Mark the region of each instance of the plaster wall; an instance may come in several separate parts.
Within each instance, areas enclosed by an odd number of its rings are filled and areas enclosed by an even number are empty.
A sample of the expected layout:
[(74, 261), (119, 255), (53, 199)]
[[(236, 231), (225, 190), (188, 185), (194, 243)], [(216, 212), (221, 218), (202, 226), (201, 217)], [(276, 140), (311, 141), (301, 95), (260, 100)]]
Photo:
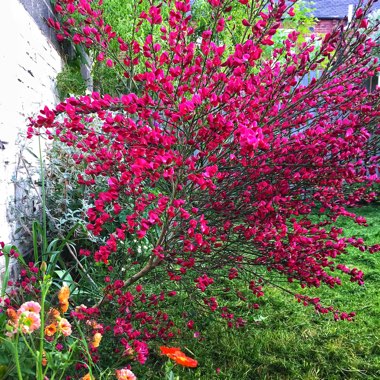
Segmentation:
[[(58, 101), (55, 89), (55, 79), (63, 64), (60, 54), (49, 36), (43, 32), (36, 21), (37, 13), (32, 17), (18, 0), (0, 1), (0, 141), (0, 206), (0, 241), (17, 244), (26, 245), (24, 239), (29, 239), (28, 232), (28, 226), (22, 226), (20, 215), (15, 210), (33, 212), (34, 206), (31, 194), (36, 184), (36, 178), (30, 179), (29, 173), (38, 173), (38, 162), (35, 157), (38, 153), (38, 138), (27, 142), (25, 135), (27, 124), (27, 118), (36, 114), (45, 105), (52, 106)], [(4, 266), (3, 258), (0, 258), (0, 276)], [(41, 4), (46, 7), (46, 1), (40, 0)], [(41, 26), (44, 18), (41, 16)]]

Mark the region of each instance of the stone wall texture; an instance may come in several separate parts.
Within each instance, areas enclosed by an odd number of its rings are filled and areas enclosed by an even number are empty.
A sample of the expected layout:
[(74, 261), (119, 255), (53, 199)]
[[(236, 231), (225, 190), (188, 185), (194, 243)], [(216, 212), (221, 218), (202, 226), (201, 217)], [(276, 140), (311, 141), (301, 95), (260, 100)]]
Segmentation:
[[(0, 188), (0, 241), (17, 244), (23, 246), (30, 237), (28, 233), (28, 226), (22, 224), (22, 218), (23, 212), (28, 213), (35, 211), (34, 198), (31, 193), (38, 187), (38, 159), (38, 138), (28, 142), (25, 138), (28, 117), (36, 114), (45, 105), (54, 105), (58, 101), (55, 89), (55, 78), (62, 68), (63, 62), (53, 37), (45, 27), (44, 18), (51, 12), (47, 0), (22, 0), (23, 4), (16, 0), (0, 1), (0, 81), (1, 85), (0, 96)], [(0, 257), (0, 275), (4, 264)]]

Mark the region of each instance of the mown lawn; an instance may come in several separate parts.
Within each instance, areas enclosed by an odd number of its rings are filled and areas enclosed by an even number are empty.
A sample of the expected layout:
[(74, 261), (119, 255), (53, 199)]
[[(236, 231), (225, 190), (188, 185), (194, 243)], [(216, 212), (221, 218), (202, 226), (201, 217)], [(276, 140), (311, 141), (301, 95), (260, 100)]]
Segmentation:
[[(300, 305), (291, 297), (276, 289), (268, 289), (256, 321), (250, 327), (242, 330), (229, 330), (225, 326), (209, 322), (204, 335), (208, 339), (186, 342), (185, 351), (199, 361), (198, 369), (175, 368), (174, 373), (181, 379), (226, 379), (242, 380), (259, 379), (300, 379), (304, 380), (329, 379), (380, 379), (380, 254), (362, 253), (355, 249), (350, 249), (349, 254), (344, 257), (343, 261), (364, 271), (366, 283), (361, 287), (348, 281), (336, 289), (321, 288), (311, 293), (322, 298), (325, 304), (333, 304), (343, 311), (354, 311), (358, 314), (353, 322), (335, 322), (331, 315), (325, 316), (317, 315), (312, 308)], [(345, 228), (347, 234), (364, 237), (370, 245), (380, 241), (380, 205), (362, 207), (357, 213), (367, 218), (369, 227), (359, 227), (348, 220), (339, 220), (339, 224)], [(152, 362), (145, 369), (144, 379), (164, 379), (162, 361)]]

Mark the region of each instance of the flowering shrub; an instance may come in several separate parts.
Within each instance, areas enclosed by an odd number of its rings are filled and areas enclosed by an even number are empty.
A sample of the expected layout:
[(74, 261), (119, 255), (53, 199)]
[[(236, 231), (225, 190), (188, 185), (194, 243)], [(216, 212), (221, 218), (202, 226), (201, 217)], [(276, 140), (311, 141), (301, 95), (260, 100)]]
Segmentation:
[[(372, 1), (358, 4), (354, 18), (345, 29), (341, 26), (317, 43), (318, 37), (314, 35), (299, 43), (297, 31), (290, 32), (280, 48), (271, 46), (285, 14), (293, 16), (293, 9), (284, 1), (208, 0), (213, 9), (209, 27), (197, 38), (196, 25), (192, 22), (190, 1), (143, 2), (136, 8), (136, 27), (130, 39), (120, 38), (102, 18), (101, 1), (58, 0), (55, 8), (62, 21), (48, 20), (61, 40), (67, 39), (97, 52), (97, 60), (112, 70), (120, 70), (126, 81), (126, 93), (118, 97), (98, 93), (64, 100), (54, 109), (45, 108), (37, 118), (31, 120), (28, 136), (45, 135), (75, 149), (71, 163), (85, 168), (76, 181), (90, 190), (91, 204), (87, 211), (87, 231), (104, 242), (92, 251), (86, 247), (78, 247), (81, 260), (89, 271), (78, 278), (81, 284), (93, 277), (98, 292), (83, 295), (78, 287), (77, 299), (86, 298), (86, 306), (70, 307), (66, 289), (59, 292), (59, 312), (67, 312), (71, 319), (86, 326), (92, 338), (78, 369), (118, 366), (116, 374), (119, 378), (133, 378), (128, 367), (133, 362), (146, 363), (151, 340), (166, 341), (182, 334), (185, 328), (199, 338), (203, 316), (213, 314), (226, 321), (229, 327), (243, 327), (247, 322), (233, 305), (244, 302), (254, 314), (267, 285), (276, 286), (291, 294), (294, 288), (281, 285), (281, 279), (308, 288), (326, 285), (332, 288), (342, 283), (336, 271), (362, 286), (363, 272), (339, 263), (338, 259), (350, 245), (371, 253), (379, 251), (380, 245), (367, 246), (361, 238), (343, 236), (343, 230), (333, 226), (338, 217), (352, 218), (359, 225), (366, 221), (346, 208), (375, 199), (373, 185), (378, 183), (379, 91), (369, 94), (361, 85), (363, 80), (379, 71), (378, 62), (369, 55), (376, 44), (369, 36), (373, 31), (366, 20)], [(332, 313), (335, 319), (352, 319), (355, 314), (342, 312), (302, 293), (294, 294), (298, 301), (313, 306), (319, 314)], [(64, 336), (72, 334), (67, 320), (63, 318), (44, 327), (47, 338), (59, 330)], [(241, 40), (226, 49), (223, 36), (232, 33), (234, 23), (244, 30)], [(176, 326), (168, 313), (169, 305), (183, 305), (184, 324)], [(193, 368), (197, 363), (178, 350), (168, 356), (180, 364), (187, 363)], [(324, 71), (320, 79), (312, 79), (306, 87), (301, 80), (323, 63)], [(230, 13), (237, 7), (242, 18), (230, 19)], [(116, 56), (111, 48), (116, 43), (120, 49)]]

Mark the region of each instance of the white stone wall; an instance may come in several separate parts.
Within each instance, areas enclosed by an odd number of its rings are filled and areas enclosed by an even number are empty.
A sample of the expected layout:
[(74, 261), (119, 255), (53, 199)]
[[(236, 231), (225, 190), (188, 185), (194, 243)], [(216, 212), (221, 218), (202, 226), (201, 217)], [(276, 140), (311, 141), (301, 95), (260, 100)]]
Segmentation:
[[(43, 34), (33, 19), (18, 0), (0, 0), (0, 140), (4, 142), (0, 147), (0, 179), (0, 241), (7, 243), (14, 242), (14, 235), (17, 222), (12, 215), (12, 209), (18, 184), (25, 180), (26, 173), (22, 169), (23, 164), (19, 158), (19, 153), (26, 141), (24, 136), (27, 126), (27, 118), (37, 113), (45, 105), (54, 105), (58, 101), (55, 90), (55, 78), (62, 68), (62, 59), (52, 43)], [(35, 157), (24, 149), (23, 156), (31, 169), (38, 167)], [(38, 141), (36, 139), (29, 144), (29, 148), (38, 155)], [(26, 208), (30, 197), (27, 189), (21, 196), (20, 202), (25, 202)], [(3, 264), (0, 260), (0, 275)]]

